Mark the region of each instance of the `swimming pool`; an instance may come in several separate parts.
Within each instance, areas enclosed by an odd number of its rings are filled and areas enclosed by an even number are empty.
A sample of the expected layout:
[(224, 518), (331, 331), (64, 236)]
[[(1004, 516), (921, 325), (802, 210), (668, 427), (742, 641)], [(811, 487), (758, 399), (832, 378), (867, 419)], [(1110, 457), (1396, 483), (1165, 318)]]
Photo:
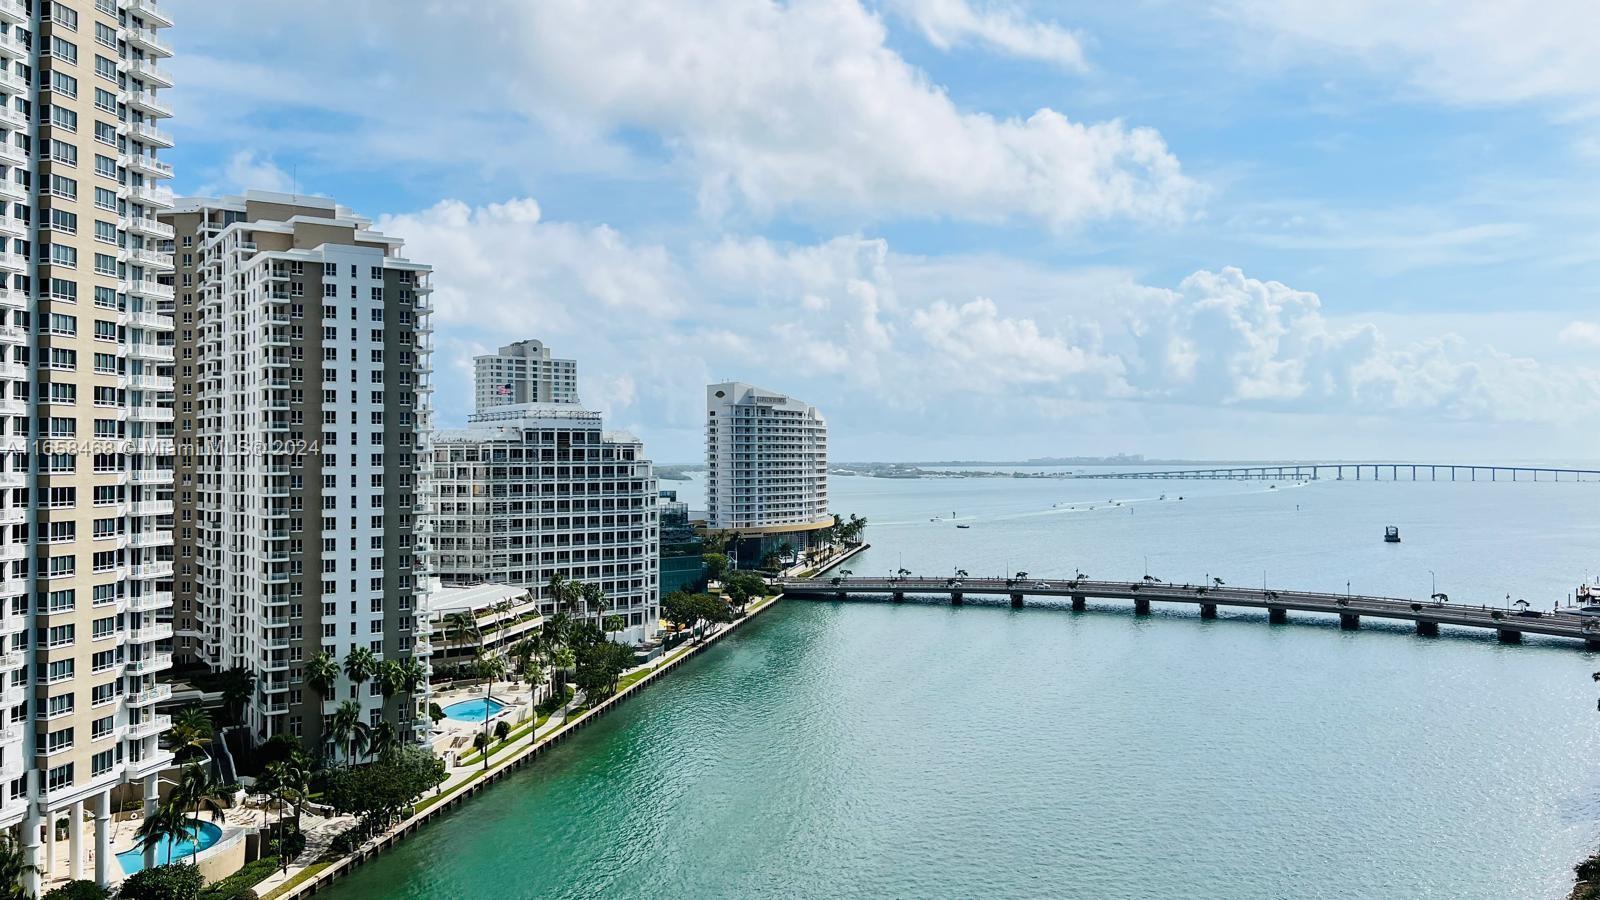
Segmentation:
[(506, 705), (490, 698), (476, 698), (455, 703), (443, 708), (442, 711), (446, 717), (454, 720), (473, 723), (481, 723), (497, 714), (504, 709)]
[[(163, 838), (156, 844), (155, 859), (158, 865), (174, 862), (187, 862), (189, 855), (197, 850), (203, 851), (214, 845), (221, 839), (222, 831), (217, 824), (191, 819), (193, 827), (190, 836), (174, 843), (168, 838)], [(116, 854), (125, 875), (129, 875), (142, 870), (144, 861), (142, 847)]]

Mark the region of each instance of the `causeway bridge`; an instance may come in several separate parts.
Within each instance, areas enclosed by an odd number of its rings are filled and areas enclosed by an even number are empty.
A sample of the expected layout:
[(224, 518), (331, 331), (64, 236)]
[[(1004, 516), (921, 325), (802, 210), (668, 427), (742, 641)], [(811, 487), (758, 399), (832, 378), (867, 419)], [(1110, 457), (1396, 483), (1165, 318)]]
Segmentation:
[(1260, 480), (1283, 481), (1341, 480), (1404, 481), (1600, 481), (1600, 470), (1553, 467), (1391, 462), (1364, 462), (1360, 463), (1297, 463), (1142, 471), (1097, 472), (1076, 472), (1069, 477), (1077, 479), (1170, 480)]
[(1153, 579), (1126, 581), (1020, 578), (819, 577), (782, 579), (777, 582), (785, 595), (802, 599), (891, 599), (899, 603), (909, 596), (934, 596), (958, 605), (970, 596), (1008, 597), (1012, 608), (1022, 608), (1029, 599), (1065, 598), (1075, 612), (1086, 610), (1088, 599), (1128, 601), (1135, 615), (1149, 615), (1152, 602), (1184, 604), (1198, 608), (1201, 619), (1215, 619), (1220, 606), (1266, 610), (1270, 624), (1288, 623), (1290, 612), (1337, 616), (1342, 629), (1358, 629), (1363, 617), (1413, 621), (1418, 635), (1437, 636), (1441, 624), (1493, 630), (1502, 643), (1521, 643), (1524, 633), (1574, 639), (1588, 650), (1600, 650), (1600, 617), (1584, 617), (1572, 612), (1555, 613), (1452, 604), (1439, 598), (1426, 601), (1370, 596), (1244, 588), (1218, 583), (1210, 585), (1176, 585)]

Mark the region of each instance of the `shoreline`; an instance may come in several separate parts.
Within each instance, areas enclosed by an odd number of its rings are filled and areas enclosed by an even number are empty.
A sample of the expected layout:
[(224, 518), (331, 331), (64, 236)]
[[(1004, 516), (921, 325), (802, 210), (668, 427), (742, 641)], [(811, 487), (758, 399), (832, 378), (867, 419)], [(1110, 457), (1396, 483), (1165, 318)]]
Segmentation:
[[(439, 794), (422, 798), (413, 807), (415, 812), (383, 835), (320, 867), (315, 860), (261, 896), (279, 900), (289, 900), (317, 893), (384, 852), (437, 817), (455, 809), (485, 789), (537, 759), (547, 751), (673, 670), (682, 663), (704, 651), (785, 598), (781, 592), (751, 605), (743, 617), (720, 628), (696, 644), (681, 649), (659, 662), (648, 673), (574, 719), (567, 720), (537, 741), (515, 749), (498, 763), (492, 761), (488, 769)], [(868, 542), (850, 548), (818, 569), (822, 572), (837, 566), (870, 547)]]

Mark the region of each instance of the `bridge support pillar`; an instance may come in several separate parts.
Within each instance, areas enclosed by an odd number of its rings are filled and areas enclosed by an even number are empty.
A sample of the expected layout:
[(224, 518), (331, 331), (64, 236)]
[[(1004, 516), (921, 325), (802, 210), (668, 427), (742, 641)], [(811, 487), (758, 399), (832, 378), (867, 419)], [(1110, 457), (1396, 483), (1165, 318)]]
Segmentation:
[(1079, 594), (1075, 594), (1071, 596), (1071, 607), (1073, 611), (1086, 611), (1086, 596)]
[(1439, 632), (1439, 623), (1430, 621), (1424, 621), (1420, 620), (1416, 622), (1416, 633), (1420, 636), (1438, 636)]
[(1013, 609), (1022, 609), (1024, 605), (1024, 598), (1022, 594), (1018, 593), (1014, 593), (1010, 595), (1010, 604)]
[(963, 605), (964, 601), (964, 595), (960, 592), (952, 592), (951, 597), (951, 603), (954, 605)]
[(1600, 651), (1600, 639), (1590, 638), (1585, 640), (1585, 649), (1592, 652)]
[(1498, 630), (1497, 635), (1500, 642), (1507, 644), (1518, 644), (1522, 642), (1522, 632), (1515, 630), (1502, 628)]
[(1200, 604), (1200, 617), (1203, 619), (1217, 619), (1217, 604)]
[(1357, 630), (1360, 626), (1360, 617), (1358, 614), (1340, 613), (1340, 628), (1346, 630)]
[(1288, 613), (1287, 609), (1280, 607), (1269, 607), (1269, 624), (1287, 624), (1288, 620)]
[(892, 594), (892, 600), (897, 603), (904, 602), (905, 596), (904, 592), (900, 591), (897, 591)]
[(1134, 601), (1134, 611), (1136, 615), (1146, 615), (1150, 614), (1150, 600), (1137, 597)]

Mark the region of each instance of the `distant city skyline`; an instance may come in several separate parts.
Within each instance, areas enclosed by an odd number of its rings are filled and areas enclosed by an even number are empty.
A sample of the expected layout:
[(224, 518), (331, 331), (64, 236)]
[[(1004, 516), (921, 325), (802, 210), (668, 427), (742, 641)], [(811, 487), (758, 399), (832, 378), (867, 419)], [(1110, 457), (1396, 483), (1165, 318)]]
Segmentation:
[(472, 357), (534, 337), (583, 365), (582, 398), (671, 464), (698, 459), (704, 384), (739, 379), (803, 397), (828, 412), (835, 459), (888, 461), (1117, 454), (1194, 458), (1595, 458), (1587, 425), (1600, 410), (1599, 175), (1597, 16), (1572, 2), (1530, 12), (1484, 0), (1396, 9), (1377, 3), (1070, 4), (976, 0), (713, 0), (689, 5), (489, 1), (466, 16), (447, 4), (360, 1), (222, 5), (173, 0), (175, 187), (181, 196), (256, 188), (328, 194), (372, 217), (436, 267), (439, 424), (459, 425), (473, 405)]

